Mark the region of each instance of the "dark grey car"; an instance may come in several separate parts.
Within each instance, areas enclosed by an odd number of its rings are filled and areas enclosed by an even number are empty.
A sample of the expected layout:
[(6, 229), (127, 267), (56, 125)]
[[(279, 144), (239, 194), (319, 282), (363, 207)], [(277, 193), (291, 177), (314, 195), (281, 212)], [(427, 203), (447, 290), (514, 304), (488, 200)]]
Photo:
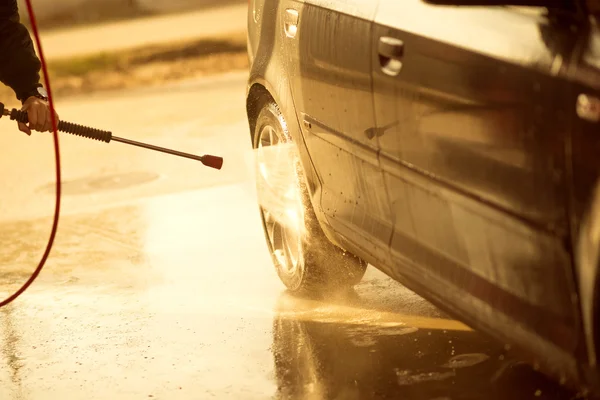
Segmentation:
[[(521, 7), (482, 1), (479, 6), (456, 6), (415, 0), (250, 0), (248, 20), (248, 45), (251, 67), (247, 96), (247, 112), (255, 149), (292, 142), (297, 155), (300, 231), (273, 217), (268, 207), (260, 207), (268, 243), (279, 275), (290, 291), (318, 293), (357, 284), (368, 262), (468, 324), (516, 348), (520, 355), (561, 380), (595, 389), (598, 381), (597, 354), (600, 342), (600, 282), (597, 269), (600, 227), (597, 191), (600, 166), (600, 35), (592, 10), (596, 1), (519, 1)], [(263, 199), (278, 196), (268, 178), (273, 174), (264, 163), (259, 175), (259, 196)]]

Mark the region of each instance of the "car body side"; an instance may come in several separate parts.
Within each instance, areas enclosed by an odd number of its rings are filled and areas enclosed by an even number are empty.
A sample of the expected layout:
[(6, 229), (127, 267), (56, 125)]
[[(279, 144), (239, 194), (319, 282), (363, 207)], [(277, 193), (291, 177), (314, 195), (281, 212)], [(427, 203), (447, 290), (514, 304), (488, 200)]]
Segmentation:
[[(300, 154), (314, 208), (325, 234), (333, 243), (357, 255), (465, 322), (517, 347), (529, 359), (556, 376), (575, 381), (596, 377), (595, 347), (598, 282), (597, 272), (597, 211), (592, 195), (597, 185), (600, 154), (599, 124), (577, 116), (575, 107), (582, 94), (598, 96), (600, 55), (596, 43), (600, 35), (593, 28), (574, 30), (572, 18), (546, 16), (541, 9), (456, 8), (431, 6), (418, 0), (397, 1), (385, 0), (252, 0), (248, 15), (248, 47), (251, 67), (247, 97), (251, 132), (262, 103), (273, 100), (281, 109)], [(400, 66), (378, 53), (381, 37), (401, 42), (404, 52)], [(403, 68), (395, 76), (393, 67)]]

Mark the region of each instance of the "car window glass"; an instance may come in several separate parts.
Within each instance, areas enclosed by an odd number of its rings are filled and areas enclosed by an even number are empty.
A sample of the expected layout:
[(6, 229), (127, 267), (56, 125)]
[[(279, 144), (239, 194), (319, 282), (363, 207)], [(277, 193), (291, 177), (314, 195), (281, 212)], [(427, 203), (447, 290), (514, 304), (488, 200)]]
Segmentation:
[(544, 23), (544, 7), (458, 7), (430, 5), (421, 0), (408, 0), (399, 2), (395, 0), (381, 0), (376, 21), (381, 24), (401, 29), (405, 31), (491, 56), (501, 56), (512, 62), (537, 63), (551, 59), (552, 55), (546, 46), (538, 40), (531, 40), (539, 38), (539, 24)]

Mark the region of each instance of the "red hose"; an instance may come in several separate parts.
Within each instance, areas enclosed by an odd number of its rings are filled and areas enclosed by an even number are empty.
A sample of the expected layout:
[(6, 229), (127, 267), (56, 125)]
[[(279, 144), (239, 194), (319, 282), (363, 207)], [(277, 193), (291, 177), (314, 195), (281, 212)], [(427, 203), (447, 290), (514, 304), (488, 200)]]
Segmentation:
[(26, 0), (26, 2), (34, 37), (38, 50), (44, 77), (45, 86), (47, 90), (48, 94), (53, 132), (56, 173), (56, 187), (55, 208), (51, 233), (44, 253), (36, 269), (30, 277), (19, 290), (5, 300), (0, 303), (0, 308), (5, 306), (12, 302), (25, 292), (40, 274), (48, 258), (54, 243), (57, 231), (60, 214), (61, 190), (61, 170), (57, 122), (55, 116), (53, 100), (48, 73), (38, 29), (31, 0)]

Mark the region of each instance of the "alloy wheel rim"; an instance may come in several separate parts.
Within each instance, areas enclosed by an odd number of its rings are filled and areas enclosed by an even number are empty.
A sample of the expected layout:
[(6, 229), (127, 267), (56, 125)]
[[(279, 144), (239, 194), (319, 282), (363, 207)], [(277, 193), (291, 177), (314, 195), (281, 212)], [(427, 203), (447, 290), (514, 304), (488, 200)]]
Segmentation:
[[(288, 274), (294, 274), (301, 265), (302, 261), (302, 234), (303, 208), (298, 189), (298, 180), (285, 176), (278, 175), (277, 166), (289, 165), (295, 161), (289, 157), (290, 152), (283, 150), (283, 145), (294, 146), (284, 139), (272, 125), (266, 125), (261, 130), (258, 137), (257, 160), (257, 167), (258, 193), (260, 205), (271, 250), (281, 268)], [(282, 150), (280, 151), (273, 146), (279, 146)]]

